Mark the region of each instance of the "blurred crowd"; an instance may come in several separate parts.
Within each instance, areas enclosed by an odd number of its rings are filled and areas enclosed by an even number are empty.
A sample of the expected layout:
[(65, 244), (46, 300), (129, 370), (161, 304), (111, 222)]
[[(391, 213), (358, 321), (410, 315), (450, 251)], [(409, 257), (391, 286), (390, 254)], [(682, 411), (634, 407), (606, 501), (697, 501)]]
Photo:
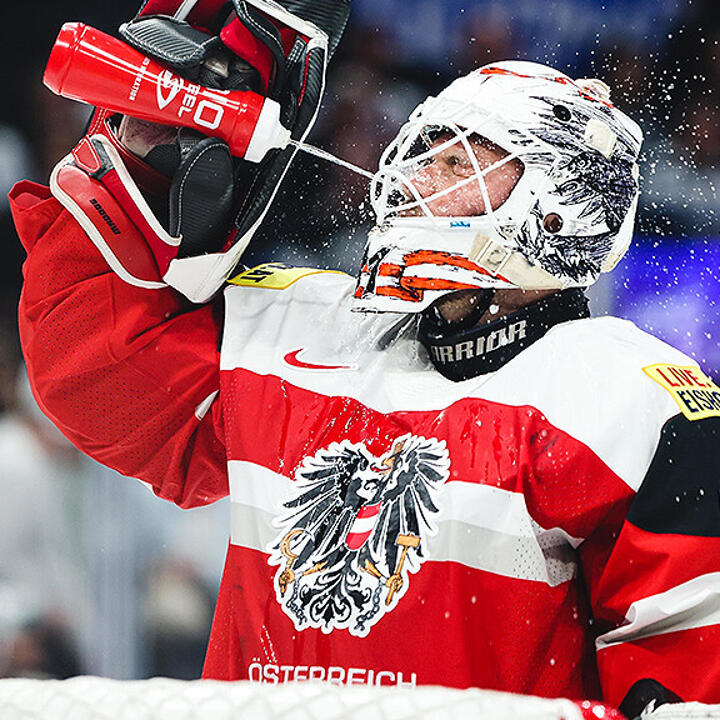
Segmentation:
[[(2, 100), (0, 104), (0, 226), (3, 260), (0, 264), (0, 582), (0, 676), (66, 677), (83, 672), (125, 678), (158, 675), (190, 678), (199, 675), (227, 538), (228, 509), (222, 506), (186, 513), (156, 500), (141, 484), (119, 478), (78, 454), (39, 413), (30, 394), (20, 360), (15, 315), (24, 255), (13, 230), (5, 195), (17, 178), (45, 181), (52, 167), (81, 134), (90, 109), (54, 96), (41, 85), (42, 68), (61, 23), (77, 19), (109, 32), (134, 13), (138, 1), (41, 0), (0, 9)], [(514, 0), (353, 0), (349, 30), (334, 60), (324, 107), (310, 142), (370, 170), (414, 105), (459, 75), (491, 60), (520, 58), (552, 64), (575, 77), (600, 77), (612, 87), (614, 101), (640, 123), (646, 134), (642, 163), (643, 197), (639, 215), (637, 247), (616, 274), (593, 291), (594, 311), (623, 314), (692, 353), (712, 374), (720, 372), (716, 302), (720, 300), (718, 237), (720, 124), (718, 47), (720, 24), (713, 0)], [(302, 155), (291, 171), (271, 213), (249, 251), (247, 264), (273, 259), (352, 270), (358, 263), (371, 215), (365, 179), (339, 167)]]

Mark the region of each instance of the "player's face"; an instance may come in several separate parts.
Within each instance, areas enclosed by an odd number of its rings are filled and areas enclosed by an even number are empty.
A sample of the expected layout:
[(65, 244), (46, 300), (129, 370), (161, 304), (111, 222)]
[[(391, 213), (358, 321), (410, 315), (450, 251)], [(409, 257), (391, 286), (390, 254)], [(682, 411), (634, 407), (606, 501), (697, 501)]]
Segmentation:
[[(470, 179), (477, 174), (477, 170), (487, 171), (483, 176), (487, 191), (487, 199), (494, 210), (506, 200), (523, 172), (523, 164), (516, 160), (506, 160), (508, 153), (490, 142), (474, 135), (467, 141), (477, 162), (477, 168), (472, 161), (465, 144), (459, 140), (449, 145), (450, 135), (444, 134), (433, 141), (432, 147), (438, 149), (431, 159), (418, 169), (411, 180), (413, 186), (426, 201), (426, 205), (432, 214), (438, 216), (453, 216), (466, 217), (486, 214), (486, 199), (478, 182)], [(403, 214), (414, 215), (423, 214), (418, 207)]]

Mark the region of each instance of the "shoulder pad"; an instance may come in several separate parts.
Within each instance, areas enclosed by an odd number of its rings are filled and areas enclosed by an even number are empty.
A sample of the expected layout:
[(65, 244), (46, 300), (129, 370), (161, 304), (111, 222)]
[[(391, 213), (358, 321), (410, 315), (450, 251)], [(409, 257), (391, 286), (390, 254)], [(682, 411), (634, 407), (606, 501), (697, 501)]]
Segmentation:
[(644, 367), (643, 371), (653, 380), (669, 392), (686, 418), (692, 421), (712, 417), (720, 417), (720, 388), (696, 366), (681, 366), (661, 363)]
[(289, 287), (298, 280), (306, 276), (324, 273), (342, 275), (346, 274), (338, 271), (315, 268), (294, 267), (283, 263), (274, 262), (262, 264), (251, 269), (246, 270), (228, 280), (229, 284), (240, 286), (249, 286), (260, 287), (268, 289), (283, 290)]

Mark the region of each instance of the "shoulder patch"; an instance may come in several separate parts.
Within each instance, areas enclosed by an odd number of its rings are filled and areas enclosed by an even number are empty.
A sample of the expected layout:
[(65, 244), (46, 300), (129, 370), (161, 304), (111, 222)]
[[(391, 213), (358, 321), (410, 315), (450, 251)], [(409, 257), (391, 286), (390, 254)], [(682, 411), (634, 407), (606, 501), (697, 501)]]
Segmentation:
[(262, 264), (251, 269), (242, 272), (229, 280), (230, 284), (241, 286), (250, 286), (281, 290), (285, 289), (303, 277), (310, 275), (324, 273), (345, 274), (339, 271), (310, 268), (295, 267), (282, 263), (275, 262)]
[(656, 364), (642, 368), (646, 374), (670, 393), (682, 412), (691, 421), (712, 417), (720, 417), (720, 388), (696, 366), (680, 366), (665, 364)]

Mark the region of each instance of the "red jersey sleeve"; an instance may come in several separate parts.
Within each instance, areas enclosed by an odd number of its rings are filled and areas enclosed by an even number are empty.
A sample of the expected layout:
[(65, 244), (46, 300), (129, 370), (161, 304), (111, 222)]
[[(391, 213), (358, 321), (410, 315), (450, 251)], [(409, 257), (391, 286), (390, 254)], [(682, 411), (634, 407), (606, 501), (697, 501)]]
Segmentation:
[(195, 307), (171, 289), (145, 290), (120, 281), (79, 226), (43, 186), (23, 181), (14, 187), (9, 197), (16, 226), (28, 256), (23, 268), (24, 284), (19, 307), (20, 336), (32, 389), (42, 409), (78, 448), (113, 469), (151, 484), (157, 495), (188, 508), (213, 502), (228, 494), (221, 404), (215, 400), (219, 389), (219, 343), (222, 309), (218, 304)]
[(691, 421), (680, 414), (665, 423), (654, 458), (622, 524), (615, 528), (607, 544), (588, 544), (583, 559), (597, 631), (597, 658), (604, 699), (617, 706), (636, 682), (652, 678), (685, 701), (720, 703), (720, 664), (717, 660), (717, 650), (720, 645), (720, 513), (717, 506), (720, 493), (720, 417)]

